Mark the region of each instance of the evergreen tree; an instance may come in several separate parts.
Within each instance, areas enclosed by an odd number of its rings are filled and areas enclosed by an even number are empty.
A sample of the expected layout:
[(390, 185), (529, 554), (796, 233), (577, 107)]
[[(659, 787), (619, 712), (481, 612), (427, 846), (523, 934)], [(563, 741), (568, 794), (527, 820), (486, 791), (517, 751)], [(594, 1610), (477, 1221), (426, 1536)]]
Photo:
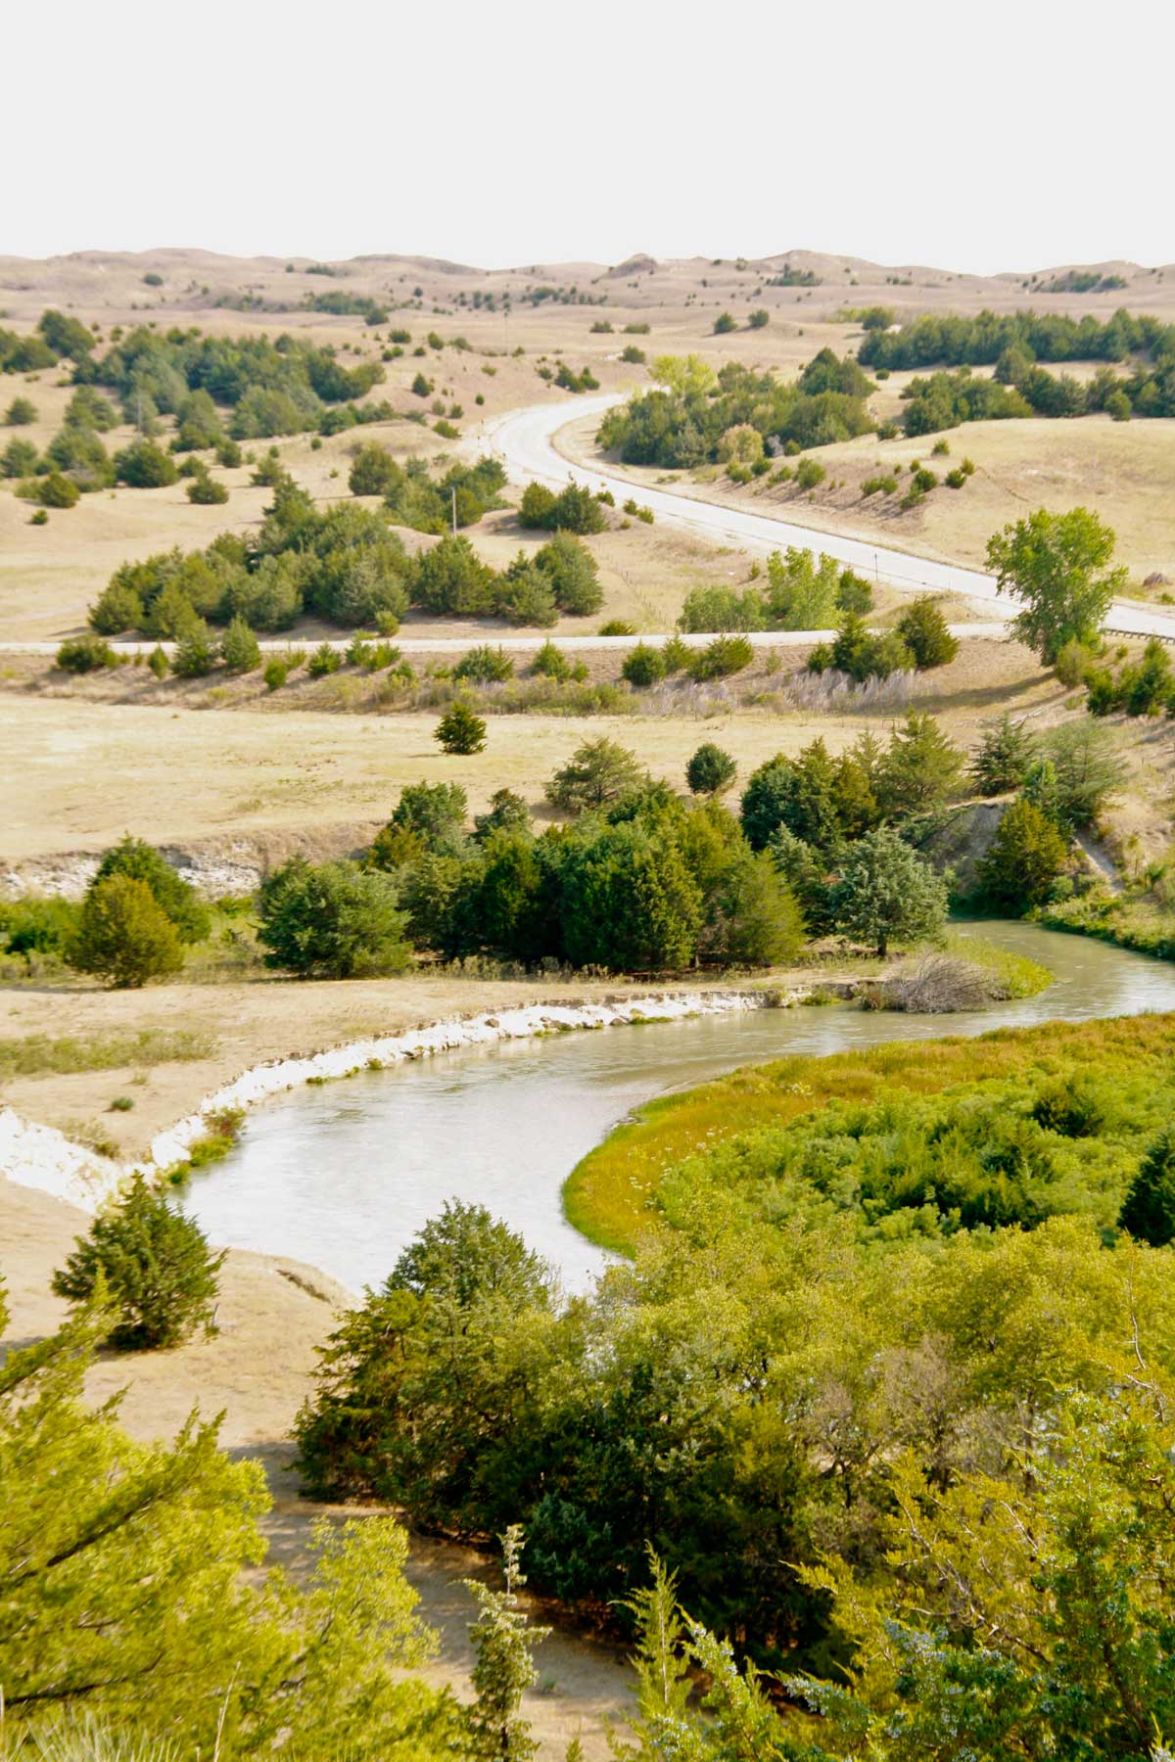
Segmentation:
[(261, 665), (261, 654), (257, 638), (245, 619), (238, 615), (229, 624), (221, 641), (221, 656), (227, 671), (240, 674), (256, 670)]
[(486, 723), (465, 700), (457, 699), (441, 718), (434, 732), (434, 736), (445, 752), (455, 755), (471, 755), (482, 751), (486, 743)]
[(952, 634), (941, 610), (931, 596), (919, 597), (906, 611), (897, 622), (897, 631), (914, 657), (915, 665), (919, 671), (930, 670), (948, 663), (954, 659), (958, 651), (958, 641)]
[(1006, 710), (999, 718), (981, 723), (982, 739), (972, 763), (972, 774), (978, 791), (986, 797), (992, 797), (1020, 788), (1024, 782), (1034, 751), (1035, 743), (1024, 722), (1015, 720)]
[(911, 815), (935, 812), (943, 806), (957, 785), (963, 769), (963, 757), (930, 714), (912, 711), (892, 735), (889, 748), (879, 769), (876, 788), (879, 806), (887, 817), (902, 819)]
[(79, 1239), (64, 1268), (53, 1275), (54, 1293), (82, 1305), (102, 1296), (110, 1303), (114, 1318), (109, 1337), (112, 1345), (127, 1350), (175, 1347), (201, 1327), (211, 1334), (219, 1273), (225, 1254), (212, 1255), (199, 1225), (173, 1207), (166, 1193), (148, 1184), (142, 1174), (134, 1174), (129, 1188), (118, 1202), (96, 1217), (88, 1237)]
[(700, 745), (688, 762), (686, 769), (686, 780), (691, 793), (718, 796), (731, 787), (737, 774), (737, 766), (733, 757), (715, 744), (708, 742)]
[(940, 937), (946, 920), (947, 890), (944, 881), (910, 848), (893, 828), (881, 827), (865, 835), (853, 847), (835, 892), (834, 909), (837, 927), (842, 933), (870, 943), (884, 958), (893, 942), (908, 944)]
[(1175, 1242), (1175, 1129), (1168, 1129), (1158, 1137), (1148, 1150), (1129, 1188), (1119, 1216), (1119, 1225), (1131, 1235), (1157, 1248)]
[(1002, 816), (991, 844), (979, 867), (978, 875), (981, 891), (988, 902), (1018, 916), (1050, 899), (1069, 858), (1066, 842), (1050, 819), (1029, 801), (1022, 798), (1013, 803)]
[(118, 873), (92, 883), (82, 908), (77, 935), (68, 955), (71, 966), (104, 979), (115, 988), (139, 988), (150, 978), (180, 971), (184, 954), (175, 925), (160, 907), (146, 882)]
[(209, 935), (210, 921), (208, 910), (193, 886), (182, 878), (160, 852), (146, 842), (128, 835), (104, 853), (95, 876), (95, 883), (116, 875), (129, 876), (146, 883), (156, 902), (172, 921), (182, 942), (195, 944)]

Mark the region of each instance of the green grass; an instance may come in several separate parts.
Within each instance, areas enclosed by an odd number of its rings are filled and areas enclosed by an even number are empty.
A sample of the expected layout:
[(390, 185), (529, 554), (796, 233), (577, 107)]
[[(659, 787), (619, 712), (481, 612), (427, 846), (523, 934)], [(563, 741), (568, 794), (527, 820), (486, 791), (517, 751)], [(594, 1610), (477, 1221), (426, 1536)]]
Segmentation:
[(1161, 959), (1175, 960), (1175, 911), (1151, 899), (1123, 895), (1115, 897), (1094, 895), (1043, 908), (1036, 920), (1048, 928), (1086, 935)]
[(198, 1031), (149, 1028), (137, 1031), (84, 1037), (36, 1035), (0, 1041), (0, 1081), (29, 1076), (69, 1074), (203, 1059), (212, 1055), (216, 1043), (212, 1036)]
[(949, 933), (944, 947), (950, 955), (965, 959), (982, 968), (996, 979), (1005, 998), (1020, 999), (1037, 995), (1054, 982), (1055, 974), (1042, 964), (987, 941), (980, 936), (958, 933)]
[(796, 1056), (770, 1064), (745, 1067), (711, 1083), (649, 1103), (578, 1164), (563, 1188), (564, 1212), (569, 1222), (597, 1245), (628, 1255), (653, 1221), (657, 1193), (665, 1174), (688, 1159), (767, 1126), (779, 1127), (834, 1100), (870, 1104), (903, 1089), (913, 1095), (934, 1095), (952, 1086), (1015, 1076), (1029, 1070), (1047, 1073), (1073, 1067), (1116, 1069), (1133, 1078), (1142, 1064), (1168, 1070), (1175, 1053), (1175, 1015), (1147, 1015), (1074, 1024), (1050, 1023), (1028, 1029), (1005, 1029), (977, 1038), (948, 1038), (919, 1043), (898, 1043), (820, 1058)]

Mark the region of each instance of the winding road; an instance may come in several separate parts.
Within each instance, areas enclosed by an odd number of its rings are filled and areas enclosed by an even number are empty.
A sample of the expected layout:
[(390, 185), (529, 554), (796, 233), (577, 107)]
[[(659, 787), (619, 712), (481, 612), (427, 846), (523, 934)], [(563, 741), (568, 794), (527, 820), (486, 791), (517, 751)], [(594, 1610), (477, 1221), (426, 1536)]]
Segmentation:
[[(513, 481), (536, 480), (556, 489), (576, 478), (625, 498), (635, 494), (663, 522), (712, 540), (763, 553), (789, 546), (827, 553), (865, 577), (916, 592), (952, 593), (993, 609), (997, 618), (1005, 619), (1018, 608), (1013, 595), (999, 595), (994, 577), (979, 571), (922, 557), (915, 554), (790, 522), (764, 513), (708, 502), (697, 488), (667, 490), (636, 483), (614, 467), (575, 466), (558, 450), (557, 434), (572, 421), (601, 414), (623, 398), (613, 394), (594, 398), (524, 408), (488, 421), (481, 430), (483, 439), (501, 459)], [(1135, 636), (1157, 636), (1175, 642), (1175, 614), (1128, 601), (1115, 600), (1105, 623), (1107, 631)]]

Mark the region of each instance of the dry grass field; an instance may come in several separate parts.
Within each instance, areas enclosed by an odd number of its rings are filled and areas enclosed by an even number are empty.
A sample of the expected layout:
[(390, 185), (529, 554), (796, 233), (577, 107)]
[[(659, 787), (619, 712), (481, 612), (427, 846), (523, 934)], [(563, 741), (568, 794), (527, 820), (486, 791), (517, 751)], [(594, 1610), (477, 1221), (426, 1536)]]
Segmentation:
[[(311, 708), (294, 717), (279, 715), (261, 687), (243, 687), (253, 700), (229, 714), (169, 705), (170, 686), (151, 688), (164, 702), (99, 705), (84, 695), (46, 696), (11, 689), (0, 693), (0, 744), (6, 755), (4, 857), (12, 863), (58, 851), (98, 851), (128, 831), (171, 845), (314, 828), (374, 826), (386, 819), (404, 782), (454, 780), (467, 789), (472, 811), (482, 810), (495, 789), (509, 785), (542, 812), (544, 782), (583, 740), (607, 736), (635, 749), (654, 774), (678, 780), (698, 743), (711, 739), (735, 752), (743, 775), (777, 750), (793, 750), (820, 734), (837, 751), (867, 726), (882, 734), (900, 711), (887, 706), (868, 713), (815, 713), (748, 707), (714, 693), (712, 713), (574, 716), (510, 715), (491, 717), (486, 751), (467, 757), (446, 756), (433, 740), (436, 715), (355, 716)], [(977, 640), (964, 644), (956, 661), (919, 681), (918, 706), (942, 716), (947, 729), (965, 745), (975, 742), (980, 721), (1006, 705), (1020, 713), (1053, 714), (1066, 694), (1019, 644)], [(759, 673), (761, 690), (778, 691), (780, 676)], [(757, 678), (751, 672), (729, 683), (741, 694)], [(787, 665), (799, 666), (803, 651), (790, 650)], [(338, 676), (321, 683), (329, 692)]]
[[(1081, 296), (1032, 293), (1022, 276), (976, 277), (798, 253), (754, 263), (632, 260), (627, 266), (545, 265), (494, 273), (415, 259), (365, 257), (315, 274), (308, 260), (234, 259), (196, 251), (157, 251), (136, 256), (89, 252), (39, 263), (0, 257), (0, 322), (24, 329), (52, 304), (98, 326), (104, 341), (115, 325), (193, 326), (229, 334), (286, 332), (337, 348), (346, 364), (381, 358), (391, 329), (407, 329), (412, 337), (375, 391), (405, 417), (460, 407), (461, 442), (444, 443), (426, 427), (403, 420), (362, 432), (386, 442), (399, 457), (475, 449), (480, 420), (525, 405), (563, 400), (574, 419), (575, 401), (550, 383), (555, 364), (590, 368), (604, 390), (629, 391), (649, 383), (644, 367), (620, 359), (626, 345), (656, 353), (698, 351), (716, 365), (735, 360), (791, 376), (823, 345), (843, 350), (862, 334), (846, 314), (882, 302), (903, 318), (924, 311), (1014, 310), (1025, 305), (1105, 317), (1120, 305), (1169, 317), (1175, 310), (1175, 273), (1110, 264), (1127, 282), (1125, 289)], [(820, 451), (839, 488), (822, 487), (810, 500), (782, 490), (729, 492), (806, 524), (878, 539), (948, 560), (978, 562), (989, 532), (1030, 507), (1090, 502), (1119, 530), (1122, 556), (1139, 579), (1155, 570), (1175, 578), (1175, 422), (1114, 423), (1099, 419), (969, 425), (947, 436), (953, 455), (973, 457), (979, 470), (961, 493), (941, 489), (908, 514), (860, 496), (860, 482), (878, 467), (928, 455), (931, 443), (861, 441)], [(173, 544), (198, 546), (225, 529), (245, 530), (258, 520), (268, 492), (250, 488), (245, 468), (225, 475), (232, 496), (226, 507), (191, 507), (182, 488), (101, 493), (31, 529), (28, 508), (0, 483), (0, 641), (58, 638), (81, 624), (87, 605), (118, 563)], [(609, 534), (598, 545), (607, 596), (605, 614), (664, 629), (693, 581), (723, 567), (672, 533)], [(343, 434), (312, 451), (305, 435), (278, 443), (288, 468), (320, 500), (344, 494), (352, 435)], [(24, 393), (39, 406), (38, 424), (22, 432), (42, 445), (57, 428), (70, 392), (55, 371), (0, 380), (0, 403)], [(322, 294), (373, 296), (390, 310), (386, 326), (309, 311), (304, 303)], [(508, 521), (488, 521), (473, 534), (489, 561), (501, 562), (518, 543)], [(894, 374), (874, 399), (879, 415), (893, 414), (905, 375)], [(816, 287), (770, 286), (784, 268), (816, 275)], [(740, 328), (714, 337), (714, 317), (727, 310)], [(435, 383), (429, 400), (411, 394), (418, 370)], [(760, 306), (771, 314), (767, 327), (748, 331), (746, 316)], [(127, 428), (107, 438), (116, 445), (130, 438)]]

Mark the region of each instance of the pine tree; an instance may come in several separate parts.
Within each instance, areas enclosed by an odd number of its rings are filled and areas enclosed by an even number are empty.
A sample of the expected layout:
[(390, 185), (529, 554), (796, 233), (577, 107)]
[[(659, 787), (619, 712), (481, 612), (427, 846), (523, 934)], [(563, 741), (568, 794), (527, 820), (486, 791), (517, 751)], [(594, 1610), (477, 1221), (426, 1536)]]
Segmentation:
[(195, 1221), (176, 1209), (166, 1194), (136, 1174), (122, 1201), (96, 1217), (88, 1237), (80, 1238), (65, 1267), (53, 1275), (54, 1293), (77, 1303), (88, 1303), (103, 1291), (117, 1318), (109, 1336), (112, 1345), (128, 1350), (177, 1346), (200, 1327), (211, 1333), (219, 1270), (226, 1255), (211, 1255), (206, 1239)]

